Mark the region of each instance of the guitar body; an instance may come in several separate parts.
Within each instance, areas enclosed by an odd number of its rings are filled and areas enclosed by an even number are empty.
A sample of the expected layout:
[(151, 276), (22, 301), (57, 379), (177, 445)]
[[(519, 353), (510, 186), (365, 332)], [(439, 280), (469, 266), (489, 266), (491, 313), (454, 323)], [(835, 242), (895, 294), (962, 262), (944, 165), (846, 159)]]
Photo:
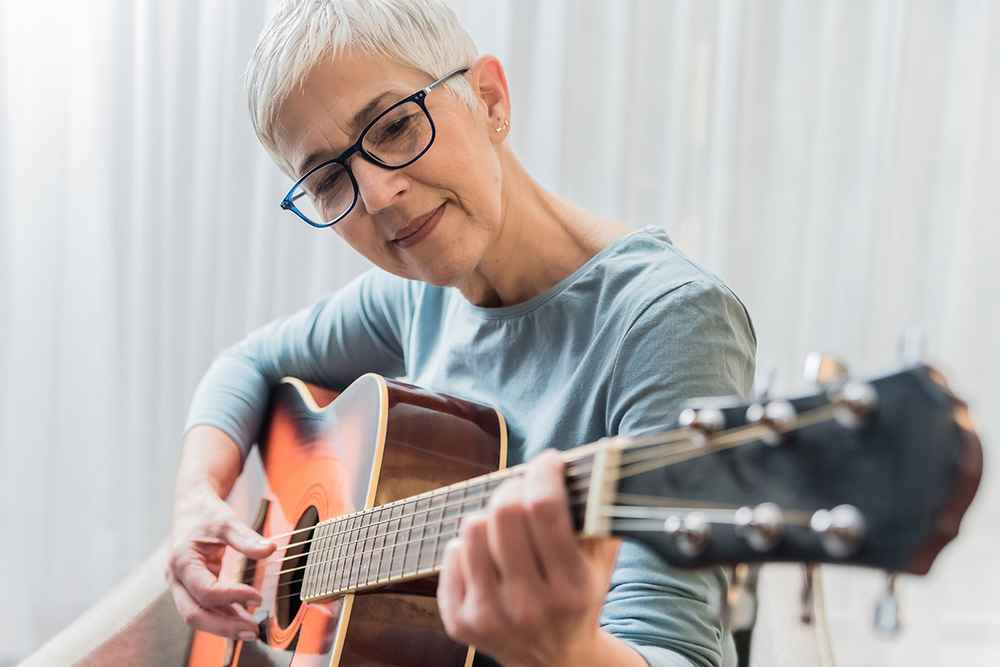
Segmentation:
[(255, 642), (236, 641), (195, 631), (188, 658), (189, 667), (268, 666), (297, 667), (414, 666), (427, 665), (463, 667), (472, 663), (473, 649), (450, 640), (443, 629), (437, 609), (434, 578), (418, 579), (317, 604), (299, 602), (305, 550), (295, 544), (309, 540), (311, 525), (498, 470), (506, 466), (506, 425), (495, 409), (368, 374), (339, 393), (287, 379), (273, 391), (269, 417), (258, 443), (266, 479), (253, 528), (266, 537), (273, 537), (279, 548), (269, 559), (255, 563), (227, 548), (219, 578), (246, 581), (262, 591), (263, 605), (256, 613), (261, 622), (261, 634)]

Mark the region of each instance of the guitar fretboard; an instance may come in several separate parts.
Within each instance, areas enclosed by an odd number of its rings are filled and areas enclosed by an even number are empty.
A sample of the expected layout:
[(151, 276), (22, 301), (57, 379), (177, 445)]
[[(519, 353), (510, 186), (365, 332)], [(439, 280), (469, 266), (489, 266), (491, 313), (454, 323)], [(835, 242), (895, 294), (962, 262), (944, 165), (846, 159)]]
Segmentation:
[(301, 598), (307, 602), (369, 588), (434, 574), (440, 567), (444, 549), (450, 539), (458, 536), (463, 519), (485, 508), (491, 495), (508, 475), (495, 474), (453, 485), (432, 492), (362, 511), (319, 524), (314, 531), (302, 585)]
[(434, 574), (439, 570), (444, 550), (449, 540), (459, 535), (462, 520), (486, 507), (492, 493), (514, 471), (501, 471), (414, 497), (365, 510), (317, 525), (313, 533), (311, 546), (305, 567), (301, 597), (306, 602)]

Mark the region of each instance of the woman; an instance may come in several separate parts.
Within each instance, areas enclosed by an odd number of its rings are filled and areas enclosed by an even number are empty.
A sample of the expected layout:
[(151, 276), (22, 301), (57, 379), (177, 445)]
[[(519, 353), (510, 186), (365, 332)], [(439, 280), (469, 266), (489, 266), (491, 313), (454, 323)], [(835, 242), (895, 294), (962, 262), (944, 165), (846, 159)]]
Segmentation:
[(170, 573), (176, 605), (189, 624), (221, 635), (253, 637), (257, 628), (244, 607), (261, 602), (251, 587), (219, 583), (211, 573), (217, 553), (198, 539), (215, 535), (253, 559), (266, 557), (274, 549), (234, 517), (224, 501), (261, 420), (269, 386), (286, 374), (328, 386), (342, 386), (370, 370), (500, 407), (509, 422), (512, 464), (531, 459), (527, 477), (501, 486), (483, 517), (466, 523), (447, 551), (438, 593), (442, 618), (449, 634), (508, 665), (719, 665), (733, 662), (732, 645), (711, 607), (713, 576), (673, 570), (642, 546), (610, 540), (583, 548), (572, 536), (559, 457), (545, 448), (565, 449), (612, 434), (635, 434), (668, 426), (689, 397), (748, 393), (752, 379), (756, 338), (743, 304), (716, 278), (687, 260), (659, 229), (627, 230), (544, 190), (523, 168), (505, 141), (513, 121), (510, 95), (502, 64), (492, 56), (477, 57), (473, 43), (446, 6), (433, 0), (338, 1), (292, 0), (283, 6), (262, 34), (248, 71), (251, 117), (260, 140), (294, 182), (281, 206), (313, 226), (331, 229), (377, 266), (337, 293), (286, 320), (268, 325), (222, 355), (204, 377), (191, 407), (178, 482)]

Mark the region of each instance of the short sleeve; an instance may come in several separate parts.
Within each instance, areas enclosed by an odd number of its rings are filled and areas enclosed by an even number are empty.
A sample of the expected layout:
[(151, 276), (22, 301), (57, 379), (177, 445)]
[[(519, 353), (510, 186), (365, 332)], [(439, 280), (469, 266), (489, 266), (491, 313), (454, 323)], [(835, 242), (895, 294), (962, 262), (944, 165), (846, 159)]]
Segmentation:
[(254, 331), (239, 343), (224, 351), (212, 364), (198, 385), (190, 406), (185, 431), (199, 424), (212, 425), (226, 432), (240, 447), (245, 458), (262, 425), (270, 388), (286, 376), (295, 376), (305, 381), (333, 388), (345, 386), (365, 372), (375, 372), (392, 377), (406, 374), (405, 350), (417, 294), (413, 283), (372, 268), (332, 295), (286, 318), (276, 320)]
[[(745, 307), (723, 284), (706, 281), (689, 282), (646, 303), (623, 336), (609, 384), (608, 434), (634, 435), (667, 428), (676, 420), (687, 399), (706, 396), (747, 395), (752, 388), (756, 349), (755, 333)], [(606, 631), (632, 644), (653, 667), (684, 665), (715, 667), (728, 664), (734, 657), (731, 638), (724, 632), (713, 604), (719, 594), (721, 572), (713, 569), (692, 571), (672, 567), (647, 546), (628, 541), (623, 543), (600, 621)]]

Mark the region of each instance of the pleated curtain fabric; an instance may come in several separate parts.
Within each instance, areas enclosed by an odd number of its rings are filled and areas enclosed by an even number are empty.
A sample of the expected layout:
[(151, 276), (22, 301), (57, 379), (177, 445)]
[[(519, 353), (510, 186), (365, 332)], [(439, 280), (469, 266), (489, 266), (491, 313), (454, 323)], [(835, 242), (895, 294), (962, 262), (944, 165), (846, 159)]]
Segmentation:
[[(801, 359), (810, 349), (840, 354), (859, 375), (893, 367), (898, 333), (916, 324), (924, 329), (927, 353), (971, 400), (987, 445), (987, 483), (999, 470), (990, 442), (1000, 436), (1000, 351), (993, 339), (1000, 326), (1000, 129), (1000, 7), (988, 0), (844, 2), (477, 0), (451, 2), (484, 52), (496, 53), (506, 66), (514, 103), (510, 140), (528, 169), (546, 186), (593, 210), (636, 227), (661, 224), (690, 255), (724, 278), (749, 306), (759, 337), (759, 374), (777, 369), (777, 392), (798, 390)], [(0, 606), (0, 665), (24, 656), (73, 619), (146, 556), (168, 531), (173, 479), (186, 407), (198, 379), (215, 355), (250, 329), (334, 291), (369, 265), (333, 233), (314, 231), (277, 209), (288, 182), (252, 137), (241, 76), (259, 31), (275, 2), (112, 0), (37, 2), (13, 0), (0, 4), (0, 514), (0, 585), (10, 603)], [(871, 573), (828, 572), (834, 648), (841, 665), (991, 665), (1000, 660), (1000, 578), (989, 575), (999, 540), (990, 520), (1000, 508), (998, 492), (985, 487), (957, 540), (928, 580), (902, 582), (909, 630), (900, 643), (879, 643), (867, 628), (879, 583)]]

